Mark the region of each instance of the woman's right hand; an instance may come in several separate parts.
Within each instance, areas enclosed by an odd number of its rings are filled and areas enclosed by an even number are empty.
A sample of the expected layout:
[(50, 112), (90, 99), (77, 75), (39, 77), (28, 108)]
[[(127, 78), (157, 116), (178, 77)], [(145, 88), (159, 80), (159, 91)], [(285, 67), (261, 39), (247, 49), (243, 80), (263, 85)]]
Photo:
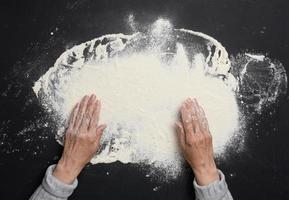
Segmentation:
[(182, 104), (181, 109), (181, 122), (176, 123), (177, 127), (177, 131), (180, 144), (183, 154), (185, 158), (190, 165), (195, 174), (196, 180), (199, 185), (207, 185), (219, 179), (218, 171), (214, 159), (213, 150), (212, 137), (210, 133), (208, 123), (204, 112), (202, 108), (198, 103), (196, 99), (191, 99), (189, 98)]

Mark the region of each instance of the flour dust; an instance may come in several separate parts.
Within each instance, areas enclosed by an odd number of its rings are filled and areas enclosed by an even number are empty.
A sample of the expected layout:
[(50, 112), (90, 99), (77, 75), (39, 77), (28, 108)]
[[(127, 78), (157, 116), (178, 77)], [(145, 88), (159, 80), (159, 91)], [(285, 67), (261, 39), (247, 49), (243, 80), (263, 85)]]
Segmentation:
[[(106, 123), (108, 126), (101, 141), (101, 148), (91, 161), (93, 164), (119, 161), (125, 163), (132, 163), (150, 165), (152, 170), (156, 169), (164, 171), (168, 178), (175, 178), (181, 173), (183, 160), (177, 145), (174, 123), (179, 119), (179, 111), (181, 103), (188, 97), (196, 97), (206, 113), (213, 138), (214, 150), (217, 155), (224, 153), (226, 146), (234, 142), (232, 138), (239, 134), (239, 123), (240, 115), (238, 103), (245, 78), (244, 74), (248, 74), (249, 68), (231, 69), (241, 60), (236, 56), (232, 63), (225, 48), (215, 39), (203, 33), (182, 29), (174, 29), (170, 22), (163, 19), (158, 19), (147, 32), (137, 32), (131, 35), (117, 34), (106, 35), (78, 45), (64, 52), (57, 60), (54, 66), (49, 69), (35, 84), (33, 89), (46, 110), (55, 116), (59, 129), (55, 138), (61, 143), (65, 131), (66, 123), (72, 108), (84, 95), (94, 93), (103, 103), (101, 118), (101, 123)], [(276, 97), (281, 92), (278, 85), (272, 91), (277, 92)]]

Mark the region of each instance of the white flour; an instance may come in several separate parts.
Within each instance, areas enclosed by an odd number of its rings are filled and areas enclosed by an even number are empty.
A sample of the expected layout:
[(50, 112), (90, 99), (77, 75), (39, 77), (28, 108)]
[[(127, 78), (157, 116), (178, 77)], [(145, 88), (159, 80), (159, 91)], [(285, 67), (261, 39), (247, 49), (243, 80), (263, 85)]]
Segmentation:
[[(122, 54), (117, 54), (128, 46), (143, 37), (138, 34), (127, 36), (120, 34), (110, 35), (105, 38), (113, 38), (107, 43), (96, 45), (97, 41), (104, 40), (104, 36), (72, 48), (63, 54), (51, 69), (35, 83), (34, 90), (46, 108), (57, 113), (60, 122), (58, 136), (64, 135), (64, 122), (68, 117), (72, 108), (84, 95), (94, 93), (102, 102), (101, 122), (108, 125), (101, 143), (102, 147), (96, 156), (90, 162), (95, 163), (108, 163), (119, 161), (126, 163), (144, 163), (163, 170), (169, 176), (176, 177), (181, 170), (182, 159), (178, 150), (174, 126), (177, 119), (181, 103), (188, 97), (195, 97), (203, 107), (206, 113), (213, 138), (215, 153), (222, 153), (225, 146), (238, 128), (238, 110), (234, 90), (237, 84), (233, 76), (228, 72), (230, 68), (226, 50), (215, 40), (204, 34), (193, 32), (187, 33), (184, 29), (179, 33), (185, 33), (203, 39), (206, 52), (200, 48), (194, 48), (193, 44), (189, 44), (195, 50), (191, 54), (185, 44), (177, 41), (173, 53), (166, 52), (166, 55), (175, 54), (168, 59), (163, 59), (164, 53), (161, 49), (166, 41), (171, 39), (171, 35), (165, 38), (161, 29), (162, 38), (158, 41), (153, 34), (154, 43), (144, 50), (133, 47), (134, 51), (126, 51)], [(214, 53), (210, 48), (215, 45), (216, 50)], [(221, 56), (217, 56), (217, 51), (221, 51)], [(108, 47), (113, 53), (109, 54)], [(125, 44), (122, 39), (128, 40)], [(223, 75), (223, 81), (219, 75)]]

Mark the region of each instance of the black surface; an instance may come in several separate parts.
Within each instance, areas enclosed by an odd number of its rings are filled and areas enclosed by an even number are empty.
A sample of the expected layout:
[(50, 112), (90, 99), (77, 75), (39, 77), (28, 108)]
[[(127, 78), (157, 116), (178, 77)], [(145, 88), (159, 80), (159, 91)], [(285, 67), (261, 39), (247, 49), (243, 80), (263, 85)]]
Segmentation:
[[(106, 33), (132, 33), (126, 23), (127, 16), (131, 13), (135, 14), (136, 20), (144, 24), (149, 24), (159, 17), (169, 18), (176, 27), (182, 27), (206, 33), (218, 39), (227, 49), (230, 54), (235, 54), (247, 50), (255, 52), (265, 53), (271, 58), (281, 60), (289, 73), (289, 2), (285, 0), (183, 0), (174, 1), (156, 0), (151, 1), (125, 0), (105, 0), (101, 1), (83, 0), (51, 0), (47, 1), (33, 0), (28, 1), (2, 0), (0, 4), (1, 50), (0, 69), (0, 96), (0, 199), (27, 199), (40, 182), (47, 166), (56, 162), (61, 152), (61, 148), (54, 140), (55, 129), (38, 102), (31, 88), (33, 84), (54, 62), (57, 57), (67, 48), (79, 43), (96, 37)], [(235, 199), (289, 199), (289, 100), (288, 96), (250, 121), (248, 127), (244, 151), (237, 153), (230, 150), (226, 159), (219, 162), (219, 166), (227, 176), (227, 181)], [(145, 173), (138, 170), (137, 166), (118, 163), (91, 166), (84, 170), (79, 179), (79, 186), (70, 199), (176, 199), (193, 199), (192, 175), (189, 169), (177, 180), (170, 183), (161, 183), (144, 177)], [(158, 191), (152, 191), (155, 186), (160, 186)]]

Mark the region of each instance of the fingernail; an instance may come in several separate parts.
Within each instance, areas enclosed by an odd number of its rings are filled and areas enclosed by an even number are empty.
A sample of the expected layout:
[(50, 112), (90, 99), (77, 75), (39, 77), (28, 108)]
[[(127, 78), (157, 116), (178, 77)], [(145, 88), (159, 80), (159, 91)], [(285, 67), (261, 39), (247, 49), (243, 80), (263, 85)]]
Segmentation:
[(93, 94), (92, 97), (91, 97), (94, 102), (95, 100), (95, 96)]

